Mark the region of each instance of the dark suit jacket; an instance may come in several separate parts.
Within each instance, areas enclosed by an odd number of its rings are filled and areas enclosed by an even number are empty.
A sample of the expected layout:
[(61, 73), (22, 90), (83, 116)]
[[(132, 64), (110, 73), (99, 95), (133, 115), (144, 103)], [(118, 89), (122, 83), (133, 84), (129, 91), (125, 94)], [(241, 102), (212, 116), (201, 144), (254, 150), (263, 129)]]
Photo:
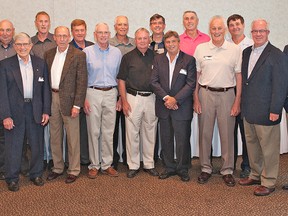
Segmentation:
[[(86, 96), (87, 84), (87, 74), (86, 55), (85, 53), (77, 49), (70, 44), (68, 50), (66, 57), (61, 76), (59, 87), (60, 108), (62, 113), (66, 116), (70, 116), (73, 105), (83, 107), (84, 101)], [(50, 50), (45, 53), (45, 59), (47, 63), (48, 67), (49, 76), (50, 84), (51, 86), (51, 69), (52, 65), (56, 52), (57, 47)]]
[[(284, 106), (286, 113), (288, 113), (288, 88), (287, 90), (287, 95)], [(288, 46), (287, 44), (284, 48), (283, 52), (286, 54), (287, 58), (286, 57), (287, 66), (288, 68)]]
[[(249, 78), (247, 79), (249, 61), (250, 55), (252, 51), (252, 47), (248, 47), (243, 51), (242, 66), (242, 86), (241, 109), (242, 115), (246, 120), (248, 122), (252, 124), (267, 125), (274, 125), (280, 123), (282, 110), (287, 93), (288, 69), (286, 65), (286, 57), (279, 49), (270, 44), (270, 41), (263, 51), (256, 64)], [(270, 121), (269, 118), (270, 113), (279, 114), (280, 116), (278, 120), (274, 122)]]
[[(20, 69), (19, 62), (17, 55), (11, 57), (0, 62), (0, 102), (0, 116), (2, 120), (9, 117), (13, 119), (15, 126), (23, 121), (24, 105), (23, 83)], [(41, 123), (42, 119), (42, 114), (51, 114), (51, 93), (49, 83), (47, 68), (45, 61), (37, 57), (30, 55), (33, 69), (33, 98), (32, 102), (34, 119), (36, 123)]]
[[(178, 58), (176, 62), (175, 67), (172, 78), (171, 89), (169, 87), (169, 61), (165, 53), (155, 56), (154, 60), (152, 73), (151, 80), (151, 85), (156, 96), (156, 115), (160, 118), (166, 119), (170, 114), (173, 119), (179, 120), (188, 120), (192, 119), (193, 113), (193, 92), (195, 88), (196, 80), (196, 71), (195, 58), (184, 53), (180, 51)], [(173, 96), (177, 100), (178, 106), (178, 110), (170, 110), (165, 107), (163, 98), (167, 95)]]

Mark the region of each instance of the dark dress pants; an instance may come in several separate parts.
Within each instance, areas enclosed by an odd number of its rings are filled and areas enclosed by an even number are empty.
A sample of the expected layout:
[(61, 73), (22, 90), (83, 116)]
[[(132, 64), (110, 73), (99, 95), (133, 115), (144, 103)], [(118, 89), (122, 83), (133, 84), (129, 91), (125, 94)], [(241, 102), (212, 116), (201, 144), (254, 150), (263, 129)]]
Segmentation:
[(21, 124), (16, 124), (12, 130), (5, 130), (5, 160), (6, 182), (9, 183), (12, 181), (19, 182), (19, 174), (21, 167), (22, 150), (23, 150), (24, 135), (26, 134), (28, 142), (30, 146), (31, 150), (30, 175), (30, 179), (42, 176), (43, 170), (43, 134), (43, 125), (35, 123), (33, 115), (32, 103), (25, 103), (24, 106), (23, 120)]
[[(167, 119), (163, 119), (159, 118), (160, 126), (160, 132), (162, 152), (163, 158), (165, 165), (166, 171), (171, 172), (176, 172), (178, 173), (187, 172), (191, 165), (191, 148), (190, 144), (191, 126), (191, 120), (174, 120), (170, 115)], [(176, 160), (174, 160), (174, 136), (175, 134), (176, 146)]]
[(242, 158), (241, 169), (244, 170), (250, 170), (250, 168), (248, 156), (246, 141), (244, 130), (244, 125), (243, 120), (241, 117), (241, 113), (236, 117), (235, 121), (234, 138), (234, 167), (235, 169), (238, 155), (238, 124), (239, 126), (242, 142)]
[(0, 121), (0, 172), (3, 173), (5, 172), (5, 147), (4, 132), (3, 121)]
[(89, 156), (88, 137), (87, 128), (86, 115), (82, 107), (79, 115), (80, 127), (80, 163), (83, 164), (88, 164), (90, 163)]
[(118, 149), (119, 137), (119, 126), (121, 126), (122, 143), (123, 151), (122, 155), (123, 163), (123, 164), (127, 164), (126, 151), (126, 144), (125, 125), (125, 116), (123, 112), (121, 111), (117, 111), (116, 114), (116, 120), (114, 132), (113, 137), (113, 164), (117, 164), (119, 162), (120, 158), (120, 156), (117, 150)]

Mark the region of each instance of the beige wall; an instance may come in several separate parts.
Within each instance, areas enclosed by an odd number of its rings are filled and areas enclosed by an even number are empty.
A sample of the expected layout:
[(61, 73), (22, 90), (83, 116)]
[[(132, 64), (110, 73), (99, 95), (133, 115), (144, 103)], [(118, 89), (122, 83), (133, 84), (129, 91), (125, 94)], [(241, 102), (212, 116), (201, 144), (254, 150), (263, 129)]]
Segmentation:
[[(167, 26), (165, 30), (176, 30), (180, 35), (183, 31), (182, 22), (182, 15), (185, 10), (193, 10), (197, 12), (200, 19), (199, 29), (207, 34), (209, 19), (215, 15), (221, 15), (226, 18), (233, 13), (239, 13), (246, 19), (246, 35), (250, 36), (250, 24), (252, 20), (260, 17), (267, 19), (270, 23), (270, 41), (282, 50), (285, 44), (288, 44), (288, 0), (267, 0), (263, 1), (249, 0), (236, 1), (222, 0), (166, 0), (145, 0), (141, 1), (133, 0), (115, 0), (111, 1), (105, 0), (0, 0), (0, 19), (10, 19), (14, 24), (17, 32), (24, 31), (33, 36), (36, 31), (34, 27), (34, 16), (39, 10), (44, 10), (50, 14), (52, 23), (51, 32), (57, 25), (63, 25), (70, 26), (70, 22), (76, 18), (80, 18), (85, 19), (88, 25), (88, 32), (87, 39), (93, 40), (93, 31), (96, 23), (101, 22), (106, 22), (110, 27), (112, 33), (114, 18), (118, 15), (124, 15), (128, 16), (130, 24), (130, 31), (129, 35), (133, 36), (136, 29), (140, 27), (144, 27), (149, 28), (149, 18), (155, 13), (159, 13), (165, 17)], [(2, 5), (9, 5), (9, 9), (5, 9)]]

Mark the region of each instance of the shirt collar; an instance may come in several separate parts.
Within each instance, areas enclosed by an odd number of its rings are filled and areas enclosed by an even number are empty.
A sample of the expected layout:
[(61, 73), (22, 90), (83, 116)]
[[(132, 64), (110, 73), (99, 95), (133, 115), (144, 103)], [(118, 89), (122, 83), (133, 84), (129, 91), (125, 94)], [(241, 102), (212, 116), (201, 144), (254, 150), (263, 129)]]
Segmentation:
[(219, 47), (215, 46), (212, 42), (212, 38), (208, 43), (209, 44), (209, 48), (212, 49), (218, 48), (227, 49), (228, 45), (227, 43), (231, 43), (229, 42), (225, 39), (224, 38), (224, 43)]
[(7, 48), (4, 47), (2, 42), (0, 41), (1, 46), (5, 49), (9, 49), (9, 48), (13, 47), (14, 39), (12, 39), (8, 44)]
[(148, 55), (148, 50), (150, 49), (147, 49), (145, 53), (144, 54), (144, 55), (143, 54), (136, 46), (136, 53), (137, 51), (138, 55), (144, 57), (142, 56), (146, 56)]
[(109, 51), (110, 47), (110, 45), (108, 42), (108, 47), (104, 50), (102, 50), (97, 42), (96, 41), (95, 46), (96, 46), (98, 50), (103, 52), (104, 51)]
[[(195, 38), (200, 37), (204, 34), (197, 29), (196, 31), (197, 33), (197, 37)], [(186, 29), (183, 34), (184, 36), (184, 38), (191, 38), (188, 34), (187, 36)]]
[[(49, 32), (48, 33), (47, 37), (44, 41), (48, 40), (52, 42), (53, 40), (54, 42), (53, 34)], [(41, 42), (38, 37), (38, 31), (36, 34), (36, 38), (35, 43)]]
[(68, 51), (70, 45), (68, 44), (67, 48), (62, 52), (59, 51), (57, 46), (56, 52), (58, 55), (63, 54), (65, 54), (66, 55)]
[[(20, 62), (24, 63), (21, 57), (17, 54), (17, 57), (19, 61)], [(31, 58), (29, 53), (28, 60), (28, 64), (31, 63)]]
[[(176, 61), (178, 58), (180, 51), (181, 50), (179, 50), (175, 57), (173, 61)], [(169, 60), (169, 64), (170, 62), (170, 56), (168, 52), (166, 52), (166, 56)]]
[(267, 42), (262, 45), (263, 46), (257, 47), (255, 48), (253, 44), (252, 48), (252, 51), (255, 52), (262, 52), (264, 50), (268, 43), (268, 40)]
[(111, 39), (113, 39), (117, 42), (116, 46), (121, 45), (119, 44), (130, 45), (130, 44), (133, 45), (133, 39), (130, 37), (126, 35), (127, 40), (128, 38), (128, 43), (126, 44), (123, 43), (118, 40), (117, 35), (116, 33), (115, 36)]

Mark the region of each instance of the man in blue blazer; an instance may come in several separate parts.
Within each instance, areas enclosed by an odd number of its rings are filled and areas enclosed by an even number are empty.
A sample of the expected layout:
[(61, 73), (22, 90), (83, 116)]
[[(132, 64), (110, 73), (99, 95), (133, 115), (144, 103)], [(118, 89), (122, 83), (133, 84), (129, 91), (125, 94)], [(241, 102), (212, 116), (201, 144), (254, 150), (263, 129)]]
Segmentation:
[[(165, 171), (158, 177), (161, 179), (165, 179), (173, 175), (178, 174), (182, 181), (189, 181), (188, 169), (191, 165), (191, 149), (190, 145), (191, 123), (193, 115), (193, 93), (196, 83), (196, 66), (194, 57), (188, 55), (179, 50), (180, 39), (178, 33), (173, 31), (168, 31), (164, 36), (164, 41), (167, 52), (166, 52), (155, 57), (152, 72), (151, 83), (153, 90), (156, 95), (156, 114), (159, 119), (160, 125), (160, 134), (163, 158), (165, 166)], [(176, 162), (174, 159), (174, 136), (175, 134), (176, 146)]]
[(29, 54), (32, 47), (31, 38), (25, 33), (20, 33), (15, 36), (13, 45), (17, 54), (0, 62), (0, 102), (0, 118), (3, 120), (5, 140), (5, 168), (6, 172), (5, 179), (8, 185), (10, 191), (19, 191), (19, 175), (21, 164), (21, 158), (24, 138), (24, 134), (26, 134), (31, 149), (30, 180), (37, 186), (42, 186), (44, 183), (42, 178), (43, 168), (43, 126), (48, 123), (51, 106), (51, 96), (48, 78), (47, 68), (45, 62), (39, 58)]
[[(287, 95), (284, 106), (286, 112), (286, 116), (287, 128), (288, 126), (288, 97)], [(288, 46), (287, 44), (284, 48), (283, 52), (285, 53), (287, 57), (286, 60), (288, 64)], [(286, 184), (282, 186), (283, 190), (288, 190), (288, 184)]]
[(280, 137), (280, 127), (281, 115), (284, 103), (287, 93), (288, 71), (285, 54), (268, 42), (269, 28), (267, 21), (262, 19), (252, 21), (251, 32), (254, 45), (247, 48), (243, 51), (242, 70), (242, 92), (241, 103), (242, 116), (244, 120), (245, 135), (247, 143), (248, 154), (251, 168), (251, 172), (248, 178), (242, 179), (239, 182), (240, 185), (247, 185), (262, 184), (254, 190), (254, 195), (259, 196), (264, 196), (268, 195), (274, 191), (279, 169)]

